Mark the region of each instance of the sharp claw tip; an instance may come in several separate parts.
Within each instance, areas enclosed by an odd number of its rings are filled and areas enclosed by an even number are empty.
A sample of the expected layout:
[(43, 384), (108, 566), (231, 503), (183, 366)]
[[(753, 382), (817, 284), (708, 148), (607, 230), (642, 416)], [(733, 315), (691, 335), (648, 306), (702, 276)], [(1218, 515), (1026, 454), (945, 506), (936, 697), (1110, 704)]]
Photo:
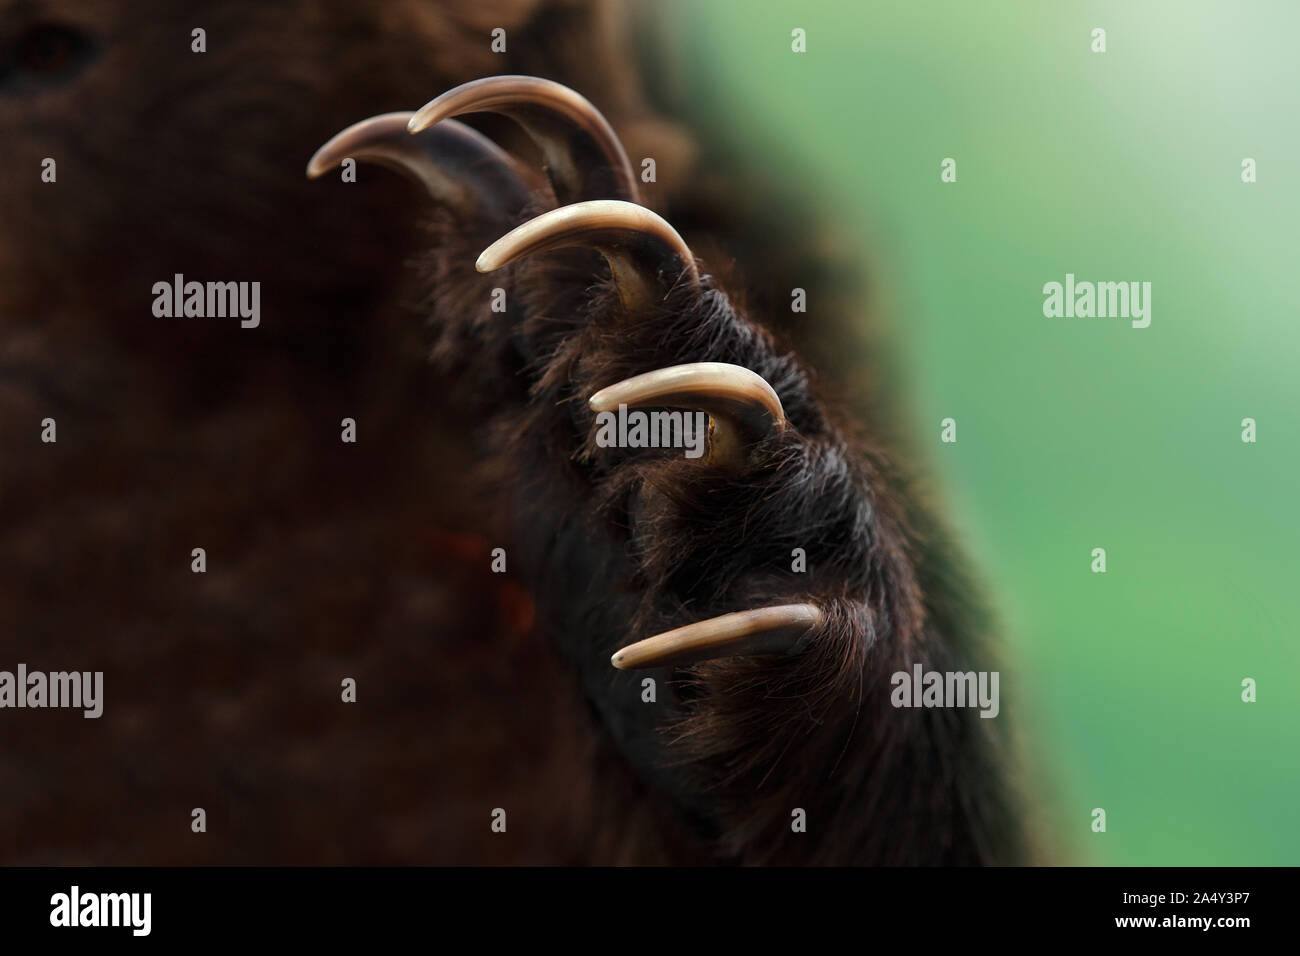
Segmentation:
[(625, 661), (622, 650), (613, 654), (610, 659), (610, 662), (613, 667), (620, 670), (625, 669)]
[(327, 150), (330, 144), (327, 143), (315, 152), (306, 166), (306, 174), (309, 179), (317, 179), (339, 165), (339, 159), (334, 150)]

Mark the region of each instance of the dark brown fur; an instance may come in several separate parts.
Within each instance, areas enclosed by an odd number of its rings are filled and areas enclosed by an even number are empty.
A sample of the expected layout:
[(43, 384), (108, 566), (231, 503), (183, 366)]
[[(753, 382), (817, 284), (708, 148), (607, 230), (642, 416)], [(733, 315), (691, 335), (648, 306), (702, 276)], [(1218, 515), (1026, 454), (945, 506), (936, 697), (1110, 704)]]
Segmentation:
[[(933, 668), (996, 669), (979, 648), (980, 622), (928, 513), (880, 438), (845, 437), (852, 417), (827, 412), (806, 369), (719, 296), (676, 300), (664, 314), (632, 327), (619, 318), (594, 255), (547, 256), (495, 279), (473, 275), (470, 243), (403, 181), (366, 167), (358, 185), (304, 181), (306, 157), (334, 131), (363, 116), (417, 105), (467, 78), (502, 72), (530, 72), (572, 84), (605, 111), (634, 156), (657, 154), (663, 183), (646, 194), (705, 258), (738, 260), (727, 288), (770, 324), (792, 285), (810, 286), (807, 247), (768, 249), (764, 230), (691, 159), (709, 155), (647, 107), (613, 7), (585, 2), (220, 3), (196, 18), (167, 3), (80, 4), (0, 2), (0, 44), (37, 22), (73, 23), (100, 44), (97, 57), (69, 82), (0, 96), (5, 161), (0, 237), (0, 617), (6, 627), (0, 666), (105, 671), (104, 718), (40, 711), (0, 712), (0, 863), (333, 862), (986, 862), (1019, 858), (1021, 844), (998, 742), (972, 712), (893, 711), (881, 680), (915, 660)], [(739, 489), (682, 462), (630, 466), (586, 446), (590, 423), (579, 398), (628, 374), (702, 357), (736, 361), (766, 374), (787, 405), (800, 437), (771, 444)], [(835, 613), (812, 652), (794, 662), (719, 662), (679, 673), (664, 709), (644, 708), (633, 679), (609, 670), (608, 652), (625, 641), (704, 616), (804, 595), (830, 601)], [(149, 287), (177, 271), (198, 279), (263, 281), (263, 324), (154, 318)], [(636, 528), (622, 509), (645, 473), (677, 506), (676, 516)], [(485, 289), (508, 280), (513, 312), (496, 329), (483, 314)], [(834, 351), (834, 318), (798, 346), (818, 359)], [(793, 542), (810, 550), (807, 584), (781, 572)], [(510, 54), (491, 55), (486, 33), (497, 25), (510, 30)], [(489, 547), (510, 552), (510, 576), (489, 573)], [(489, 120), (480, 124), (527, 154), (515, 130)], [(339, 443), (341, 417), (358, 419), (360, 443)], [(359, 703), (339, 703), (339, 680), (357, 678)], [(38, 182), (42, 157), (58, 159), (58, 184)], [(209, 833), (190, 833), (190, 808), (208, 809)], [(794, 806), (809, 810), (809, 834), (789, 833)], [(208, 54), (189, 52), (191, 27), (208, 29)], [(57, 418), (59, 443), (39, 443), (39, 421)], [(209, 572), (189, 572), (190, 548), (207, 548)], [(488, 831), (492, 808), (508, 808), (508, 834)], [(432, 276), (435, 288), (419, 318), (402, 304), (419, 301)]]

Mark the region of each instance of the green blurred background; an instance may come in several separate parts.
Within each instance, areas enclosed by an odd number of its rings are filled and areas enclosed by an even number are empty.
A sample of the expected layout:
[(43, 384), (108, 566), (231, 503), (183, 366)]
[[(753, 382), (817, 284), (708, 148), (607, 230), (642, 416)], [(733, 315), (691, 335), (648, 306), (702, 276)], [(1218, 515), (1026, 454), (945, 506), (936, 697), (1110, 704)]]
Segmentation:
[[(1041, 764), (1042, 812), (1060, 862), (1163, 865), (1300, 863), (1300, 706), (1296, 699), (1300, 624), (1297, 406), (1300, 330), (1292, 288), (1297, 246), (1300, 3), (1154, 2), (779, 2), (775, 0), (682, 0), (673, 19), (691, 97), (768, 170), (800, 180), (862, 247), (874, 316), (893, 331), (916, 442), (943, 488), (965, 545), (992, 586), (1015, 664), (1017, 687), (1003, 686), (1003, 714), (1012, 698)], [(1069, 273), (1081, 280), (1152, 282), (1152, 325), (1136, 330), (1125, 320), (1044, 318), (1042, 286)], [(939, 443), (939, 421), (951, 415), (958, 423), (958, 443)], [(1107, 549), (1107, 574), (1090, 572), (1092, 548)], [(940, 183), (942, 158), (957, 160), (957, 182)], [(1107, 810), (1107, 833), (1090, 831), (1093, 807)], [(1242, 443), (1240, 422), (1257, 420), (1258, 443)], [(1240, 181), (1245, 156), (1258, 162), (1257, 183)], [(807, 53), (790, 51), (795, 26), (807, 31)], [(1245, 677), (1258, 681), (1258, 702), (1240, 700)], [(1107, 52), (1091, 52), (1094, 27), (1106, 29)]]

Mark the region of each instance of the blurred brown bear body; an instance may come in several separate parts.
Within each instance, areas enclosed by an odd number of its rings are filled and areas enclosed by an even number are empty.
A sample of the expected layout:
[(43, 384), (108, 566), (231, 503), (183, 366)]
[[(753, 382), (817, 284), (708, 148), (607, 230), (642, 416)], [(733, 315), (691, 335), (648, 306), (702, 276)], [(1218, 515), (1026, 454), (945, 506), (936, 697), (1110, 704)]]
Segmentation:
[[(521, 56), (544, 60), (545, 44), (528, 37), (556, 16), (598, 46), (603, 27), (584, 8), (513, 1), (493, 4), (224, 3), (178, 17), (175, 4), (7, 3), (0, 7), (0, 41), (18, 47), (36, 24), (72, 25), (98, 47), (78, 77), (0, 98), (6, 157), (0, 249), (0, 524), (0, 598), (5, 666), (105, 671), (104, 717), (85, 721), (78, 712), (5, 711), (0, 746), (0, 856), (2, 862), (560, 862), (586, 859), (594, 813), (580, 789), (592, 735), (580, 701), (546, 643), (518, 629), (517, 600), (488, 568), (492, 521), (469, 496), (460, 423), (439, 421), (437, 386), (423, 365), (420, 323), (398, 305), (424, 199), (398, 177), (366, 169), (358, 186), (325, 196), (301, 174), (310, 150), (359, 114), (417, 105), (439, 90), (505, 65), (489, 48), (489, 29), (504, 25)], [(200, 280), (262, 280), (263, 325), (243, 331), (235, 321), (154, 318), (150, 286), (178, 272)], [(494, 806), (511, 808), (510, 839), (485, 840)], [(342, 417), (359, 421), (358, 445), (340, 443)], [(340, 703), (342, 678), (357, 679), (359, 704)], [(208, 834), (190, 833), (192, 808), (207, 810)], [(57, 420), (57, 444), (38, 441), (43, 417)], [(206, 548), (208, 573), (191, 573), (191, 548)], [(40, 183), (41, 160), (57, 160), (57, 183)], [(191, 52), (191, 28), (207, 30), (207, 53)]]

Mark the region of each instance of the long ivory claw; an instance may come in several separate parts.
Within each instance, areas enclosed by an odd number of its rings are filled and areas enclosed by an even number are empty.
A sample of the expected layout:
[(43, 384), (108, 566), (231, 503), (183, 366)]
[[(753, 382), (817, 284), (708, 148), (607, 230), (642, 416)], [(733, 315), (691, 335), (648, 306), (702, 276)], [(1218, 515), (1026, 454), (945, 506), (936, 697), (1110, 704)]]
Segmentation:
[(562, 84), (532, 76), (504, 75), (471, 81), (444, 93), (422, 107), (408, 122), (409, 132), (418, 133), (452, 117), (475, 112), (490, 112), (504, 115), (518, 123), (542, 151), (548, 174), (561, 204), (611, 197), (636, 202), (637, 196), (635, 177), (623, 147), (604, 116), (584, 97)]
[(718, 658), (774, 653), (787, 653), (797, 649), (801, 639), (822, 621), (822, 613), (815, 605), (803, 603), (732, 613), (684, 626), (626, 646), (612, 655), (611, 662), (615, 668), (625, 670), (682, 664)]
[(317, 150), (307, 165), (307, 177), (318, 178), (350, 157), (378, 163), (416, 180), (437, 200), (466, 216), (486, 213), (493, 218), (507, 218), (517, 213), (526, 203), (530, 194), (514, 160), (488, 139), (460, 122), (448, 121), (413, 137), (405, 129), (413, 113), (395, 112), (368, 118), (344, 129)]
[(740, 470), (748, 459), (748, 445), (787, 425), (780, 399), (765, 379), (748, 369), (727, 363), (703, 362), (668, 367), (632, 377), (600, 390), (590, 397), (589, 406), (595, 412), (615, 412), (621, 407), (679, 407), (704, 409), (714, 421), (710, 438), (710, 461)]
[(583, 246), (598, 249), (609, 263), (623, 306), (632, 311), (642, 310), (662, 300), (676, 283), (684, 280), (696, 285), (699, 278), (692, 254), (678, 233), (664, 220), (646, 207), (618, 200), (595, 200), (557, 208), (534, 218), (501, 237), (480, 255), (475, 266), (481, 272), (492, 272), (521, 257), (560, 247)]

